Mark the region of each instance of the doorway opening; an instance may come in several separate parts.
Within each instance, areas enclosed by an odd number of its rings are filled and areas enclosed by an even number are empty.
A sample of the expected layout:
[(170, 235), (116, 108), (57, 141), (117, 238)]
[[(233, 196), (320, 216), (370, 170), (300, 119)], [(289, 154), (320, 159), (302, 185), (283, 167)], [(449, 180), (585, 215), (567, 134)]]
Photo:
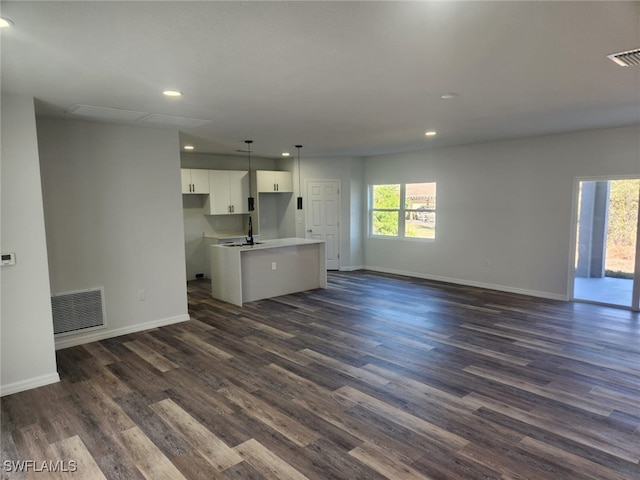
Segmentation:
[(628, 308), (635, 310), (639, 310), (640, 280), (638, 262), (639, 226), (640, 178), (619, 179), (579, 180), (577, 187), (577, 217), (575, 255), (573, 269), (573, 300), (604, 304)]

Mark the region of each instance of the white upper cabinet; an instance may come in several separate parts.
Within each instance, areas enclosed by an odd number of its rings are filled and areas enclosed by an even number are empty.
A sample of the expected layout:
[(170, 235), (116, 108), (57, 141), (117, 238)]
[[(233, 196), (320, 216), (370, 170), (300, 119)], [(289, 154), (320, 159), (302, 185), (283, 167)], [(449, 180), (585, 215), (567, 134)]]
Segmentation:
[(205, 205), (205, 214), (214, 215), (241, 214), (248, 213), (249, 181), (249, 173), (245, 171), (210, 170), (209, 173), (209, 198)]
[(209, 170), (197, 169), (181, 169), (182, 191), (183, 194), (209, 194)]
[(292, 173), (287, 171), (269, 171), (259, 170), (256, 171), (257, 189), (258, 193), (282, 193), (293, 192), (293, 184)]
[(230, 187), (229, 194), (229, 202), (232, 207), (234, 213), (249, 213), (248, 208), (248, 197), (250, 197), (249, 184), (249, 171), (229, 171), (229, 183)]

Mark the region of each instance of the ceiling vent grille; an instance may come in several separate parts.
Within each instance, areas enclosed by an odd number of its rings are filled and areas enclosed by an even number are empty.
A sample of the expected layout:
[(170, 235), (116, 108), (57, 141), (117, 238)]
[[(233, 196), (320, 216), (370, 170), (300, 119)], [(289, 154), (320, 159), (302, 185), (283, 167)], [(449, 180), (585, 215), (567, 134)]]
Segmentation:
[(138, 120), (141, 122), (152, 123), (152, 124), (163, 125), (179, 128), (192, 129), (212, 122), (209, 120), (187, 117), (171, 115), (155, 114), (151, 113)]
[(148, 115), (148, 113), (128, 110), (88, 105), (79, 105), (81, 104), (75, 106), (70, 110), (67, 113), (72, 115), (108, 121), (136, 121)]
[(74, 333), (80, 330), (92, 329), (105, 327), (104, 305), (103, 298), (103, 288), (96, 288), (94, 289), (56, 294), (51, 297), (54, 329), (54, 334), (58, 335)]
[(89, 105), (82, 105), (78, 104), (66, 112), (69, 115), (77, 116), (100, 121), (115, 122), (138, 123), (153, 124), (159, 126), (170, 127), (180, 129), (191, 129), (211, 123), (213, 121), (204, 119), (161, 114), (104, 107)]
[(607, 55), (607, 57), (616, 63), (621, 66), (640, 66), (640, 48), (634, 50), (628, 51)]

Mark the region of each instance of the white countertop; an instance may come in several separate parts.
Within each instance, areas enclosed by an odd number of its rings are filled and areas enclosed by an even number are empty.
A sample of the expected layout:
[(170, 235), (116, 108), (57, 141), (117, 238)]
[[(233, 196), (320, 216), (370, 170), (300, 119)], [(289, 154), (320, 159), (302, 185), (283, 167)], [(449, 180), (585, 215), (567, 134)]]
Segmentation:
[(246, 231), (245, 233), (241, 232), (222, 232), (218, 233), (203, 233), (203, 237), (208, 239), (225, 240), (243, 238), (246, 236)]
[(230, 244), (219, 244), (210, 246), (213, 248), (220, 248), (230, 250), (239, 251), (261, 249), (277, 248), (281, 247), (314, 244), (324, 243), (324, 240), (318, 240), (294, 237), (289, 238), (276, 239), (259, 241), (253, 245), (242, 245), (232, 244), (238, 246), (227, 246)]

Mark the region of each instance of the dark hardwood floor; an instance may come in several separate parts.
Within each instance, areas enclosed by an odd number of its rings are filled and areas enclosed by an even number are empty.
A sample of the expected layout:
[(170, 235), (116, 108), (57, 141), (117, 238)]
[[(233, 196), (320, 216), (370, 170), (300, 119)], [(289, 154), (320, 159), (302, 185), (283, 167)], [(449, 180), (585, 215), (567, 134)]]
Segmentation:
[[(329, 288), (250, 303), (240, 308), (211, 299), (206, 280), (188, 284), (191, 321), (58, 351), (60, 383), (2, 398), (2, 478), (177, 479), (505, 479), (640, 480), (640, 321), (638, 313), (583, 304), (548, 301), (522, 296), (369, 272), (329, 273)], [(33, 460), (38, 468), (74, 467), (75, 472), (13, 472), (16, 461)]]

